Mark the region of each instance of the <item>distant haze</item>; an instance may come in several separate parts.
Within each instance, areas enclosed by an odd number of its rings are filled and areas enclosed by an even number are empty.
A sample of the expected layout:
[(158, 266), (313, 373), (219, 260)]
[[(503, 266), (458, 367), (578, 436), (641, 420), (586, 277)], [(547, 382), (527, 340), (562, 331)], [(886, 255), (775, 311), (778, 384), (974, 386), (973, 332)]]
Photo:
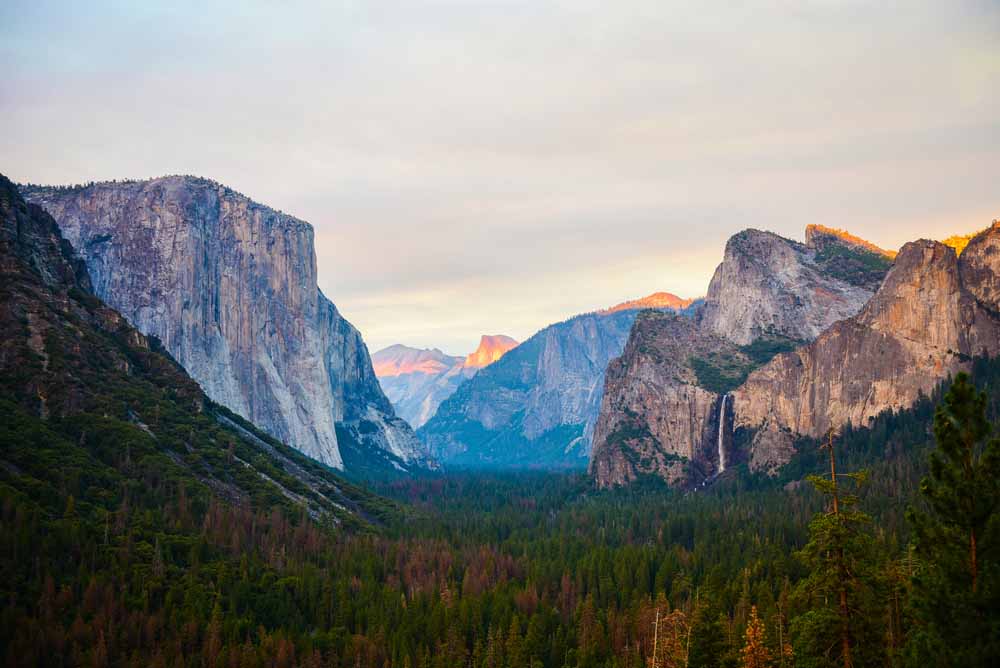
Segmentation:
[(751, 2), (441, 1), (246, 2), (231, 6), (201, 2), (84, 3), (8, 0), (0, 4), (0, 171), (18, 181), (58, 184), (186, 172), (212, 178), (315, 225), (321, 288), (363, 333), (371, 351), (396, 342), (465, 355), (485, 333), (504, 332), (521, 341), (551, 322), (660, 291), (693, 298), (703, 294), (728, 236), (745, 227), (764, 228), (801, 240), (807, 222), (846, 229), (891, 250), (918, 236), (940, 238), (984, 227), (1000, 215), (1000, 2), (790, 1)]

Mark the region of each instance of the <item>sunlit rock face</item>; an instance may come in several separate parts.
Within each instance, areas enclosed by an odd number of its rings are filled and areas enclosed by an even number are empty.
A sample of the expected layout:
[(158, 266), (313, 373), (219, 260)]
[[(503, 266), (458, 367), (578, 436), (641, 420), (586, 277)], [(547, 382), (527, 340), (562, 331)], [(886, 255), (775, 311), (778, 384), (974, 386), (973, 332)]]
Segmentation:
[(498, 360), (507, 352), (518, 345), (517, 341), (505, 335), (483, 335), (477, 350), (465, 357), (448, 356), (437, 349), (418, 349), (397, 344), (376, 352), (372, 357), (376, 375), (399, 416), (406, 420), (416, 430), (433, 416), (441, 402), (451, 396), (460, 385), (473, 376), (480, 369)]
[(397, 344), (376, 352), (371, 356), (375, 375), (381, 379), (413, 374), (436, 375), (446, 371), (457, 365), (464, 364), (465, 358), (447, 355), (438, 349), (419, 349)]
[[(676, 485), (692, 486), (704, 483), (723, 471), (725, 465), (747, 460), (749, 455), (735, 450), (732, 427), (734, 398), (729, 394), (743, 383), (749, 373), (769, 361), (777, 352), (790, 350), (815, 337), (835, 321), (855, 315), (872, 296), (891, 265), (893, 255), (847, 232), (809, 225), (804, 245), (768, 232), (747, 229), (729, 239), (723, 260), (713, 276), (705, 301), (690, 308), (694, 318), (686, 319), (659, 313), (643, 313), (633, 326), (623, 355), (609, 364), (589, 469), (599, 486), (622, 485), (649, 474)], [(767, 471), (779, 466), (790, 457), (792, 439), (772, 438), (769, 446), (757, 449), (750, 465)]]
[(477, 369), (490, 365), (500, 359), (504, 354), (518, 345), (516, 339), (503, 335), (483, 335), (476, 350), (468, 355), (463, 363), (466, 368)]
[(98, 296), (122, 313), (144, 334), (155, 336), (212, 398), (309, 455), (336, 468), (367, 465), (378, 459), (385, 468), (404, 468), (426, 464), (426, 453), (406, 423), (397, 417), (378, 384), (362, 337), (318, 289), (312, 227), (305, 222), (263, 206), (219, 184), (199, 178), (178, 176), (139, 182), (106, 183), (71, 189), (27, 188), (24, 195), (50, 212), (85, 262)]
[(796, 340), (811, 340), (835, 322), (854, 315), (871, 297), (891, 264), (890, 254), (845, 233), (836, 233), (812, 225), (807, 231), (807, 244), (802, 244), (768, 232), (749, 229), (733, 236), (727, 243), (723, 260), (711, 280), (700, 319), (705, 330), (744, 346), (763, 336), (781, 336)]
[(697, 300), (681, 298), (671, 293), (665, 292), (657, 292), (642, 298), (626, 301), (599, 312), (603, 314), (612, 313), (628, 310), (655, 309), (668, 309), (676, 311), (681, 311), (690, 307)]
[(1000, 350), (1000, 225), (995, 225), (971, 239), (960, 257), (944, 243), (924, 240), (908, 243), (900, 251), (891, 270), (878, 292), (858, 315), (833, 325), (816, 340), (790, 353), (780, 355), (755, 373), (734, 393), (735, 426), (755, 430), (751, 460), (757, 459), (767, 471), (787, 460), (774, 452), (787, 451), (788, 435), (822, 436), (827, 430), (847, 424), (862, 425), (883, 410), (909, 408), (921, 393), (929, 393), (940, 380), (968, 367), (972, 355), (996, 355)]
[(727, 358), (736, 364), (747, 364), (750, 360), (734, 343), (715, 335), (703, 333), (690, 318), (657, 311), (642, 311), (633, 326), (623, 354), (610, 362), (607, 370), (601, 409), (594, 433), (593, 450), (588, 470), (602, 488), (627, 484), (642, 475), (658, 476), (671, 484), (701, 482), (721, 471), (731, 446), (731, 433), (725, 395), (705, 388), (691, 360)]

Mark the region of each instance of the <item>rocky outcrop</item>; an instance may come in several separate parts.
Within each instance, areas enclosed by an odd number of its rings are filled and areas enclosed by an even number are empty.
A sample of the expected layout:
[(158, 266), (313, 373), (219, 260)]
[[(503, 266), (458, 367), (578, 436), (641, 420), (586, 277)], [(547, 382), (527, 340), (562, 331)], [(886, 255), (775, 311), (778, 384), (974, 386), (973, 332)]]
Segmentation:
[[(807, 227), (805, 245), (768, 232), (747, 229), (728, 240), (723, 261), (713, 276), (705, 301), (696, 308), (693, 322), (653, 313), (642, 316), (635, 324), (622, 358), (610, 362), (589, 470), (601, 486), (623, 485), (642, 475), (656, 475), (675, 485), (690, 486), (705, 482), (722, 471), (728, 454), (731, 463), (745, 458), (732, 447), (732, 398), (727, 394), (742, 384), (752, 370), (768, 362), (774, 355), (813, 338), (836, 321), (854, 315), (872, 295), (891, 264), (894, 255), (844, 231), (812, 225)], [(794, 441), (789, 430), (777, 426), (759, 430), (767, 445), (754, 450), (756, 468), (772, 469), (787, 460)]]
[(726, 395), (706, 389), (705, 365), (723, 363), (736, 367), (750, 363), (749, 357), (730, 341), (704, 332), (689, 318), (656, 311), (642, 311), (634, 324), (623, 354), (609, 363), (600, 413), (595, 429), (589, 471), (600, 486), (606, 487), (626, 484), (643, 475), (658, 476), (671, 484), (700, 482), (719, 473), (732, 461), (729, 401)]
[(586, 314), (545, 328), (461, 385), (454, 394), (439, 406), (436, 413), (418, 432), (442, 464), (456, 468), (582, 467), (586, 464), (592, 432), (599, 408), (605, 369), (609, 360), (621, 353), (637, 311), (621, 311), (610, 315)]
[(890, 254), (845, 233), (811, 225), (807, 230), (807, 244), (802, 244), (771, 233), (750, 229), (733, 236), (727, 243), (723, 261), (715, 271), (700, 316), (700, 322), (706, 331), (745, 346), (760, 337), (780, 337), (803, 341), (812, 340), (833, 323), (853, 315), (868, 301), (891, 264)]
[(882, 411), (909, 407), (921, 393), (929, 393), (937, 383), (967, 366), (972, 355), (996, 355), (1000, 350), (1000, 324), (998, 278), (1000, 270), (1000, 225), (996, 224), (973, 238), (959, 258), (953, 249), (939, 242), (922, 240), (903, 246), (880, 289), (858, 315), (833, 325), (812, 343), (780, 356), (752, 374), (734, 394), (735, 427), (755, 431), (750, 462), (755, 469), (771, 470), (788, 460), (790, 436), (801, 435), (816, 437), (845, 424), (862, 425)]
[(509, 351), (518, 345), (517, 341), (509, 336), (501, 335), (483, 335), (476, 350), (466, 357), (463, 364), (464, 368), (468, 370), (477, 370), (487, 366), (497, 361)]
[(228, 188), (205, 179), (177, 176), (139, 182), (105, 183), (76, 188), (25, 188), (25, 196), (50, 212), (86, 264), (97, 295), (127, 317), (142, 332), (156, 337), (212, 398), (309, 455), (329, 465), (349, 469), (372, 458), (393, 469), (426, 464), (425, 452), (406, 423), (397, 417), (378, 384), (362, 337), (318, 289), (312, 227), (307, 223), (254, 202)]
[(0, 348), (0, 415), (5, 437), (0, 453), (0, 465), (6, 472), (6, 491), (44, 505), (52, 503), (46, 492), (65, 485), (65, 470), (53, 474), (52, 462), (60, 461), (85, 475), (88, 499), (113, 499), (123, 488), (157, 479), (185, 487), (194, 498), (203, 498), (202, 490), (210, 492), (213, 502), (268, 512), (281, 508), (336, 524), (364, 526), (368, 518), (385, 511), (386, 501), (343, 481), (327, 467), (278, 442), (209, 399), (155, 339), (149, 339), (93, 294), (87, 269), (61, 235), (55, 220), (37, 205), (25, 203), (14, 184), (0, 174)]
[(440, 404), (454, 393), (461, 384), (476, 374), (478, 370), (498, 360), (507, 352), (518, 345), (517, 341), (505, 335), (483, 335), (477, 350), (465, 357), (448, 356), (437, 349), (417, 349), (397, 344), (377, 352), (372, 357), (376, 375), (399, 416), (407, 421), (415, 429), (426, 423), (434, 414)]

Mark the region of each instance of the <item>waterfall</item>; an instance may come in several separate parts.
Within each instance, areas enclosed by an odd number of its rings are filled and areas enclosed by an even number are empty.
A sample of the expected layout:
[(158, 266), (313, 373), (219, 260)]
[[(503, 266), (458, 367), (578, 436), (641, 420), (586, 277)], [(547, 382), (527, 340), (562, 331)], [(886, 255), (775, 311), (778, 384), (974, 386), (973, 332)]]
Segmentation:
[(718, 445), (719, 471), (720, 475), (726, 469), (726, 462), (724, 448), (725, 406), (729, 395), (727, 394), (722, 397), (720, 407), (718, 433), (718, 437), (717, 441)]

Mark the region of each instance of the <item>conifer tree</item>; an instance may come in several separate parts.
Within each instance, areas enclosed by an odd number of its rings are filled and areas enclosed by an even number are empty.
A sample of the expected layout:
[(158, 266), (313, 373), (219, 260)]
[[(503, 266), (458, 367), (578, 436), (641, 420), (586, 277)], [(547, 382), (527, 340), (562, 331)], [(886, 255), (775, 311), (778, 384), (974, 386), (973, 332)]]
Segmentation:
[(858, 496), (845, 493), (839, 485), (838, 478), (847, 478), (860, 487), (866, 480), (866, 472), (837, 474), (832, 431), (824, 448), (829, 450), (830, 477), (808, 476), (809, 481), (830, 500), (829, 509), (816, 515), (810, 523), (810, 540), (797, 555), (809, 569), (809, 575), (799, 583), (794, 598), (807, 611), (794, 620), (792, 627), (794, 653), (797, 668), (828, 667), (859, 668), (863, 666), (880, 665), (884, 660), (883, 615), (879, 602), (877, 570), (873, 541), (867, 528), (871, 521), (869, 516), (857, 509)]
[(765, 627), (763, 621), (759, 618), (756, 605), (752, 605), (750, 611), (744, 637), (745, 643), (741, 651), (742, 663), (743, 668), (768, 668), (772, 665), (770, 652), (766, 646), (765, 633)]
[(720, 613), (716, 610), (707, 606), (701, 606), (696, 610), (691, 631), (691, 639), (689, 657), (689, 668), (720, 668), (725, 665), (725, 659), (728, 649), (726, 642), (726, 636), (724, 627), (720, 619)]
[(993, 428), (986, 418), (987, 395), (977, 391), (966, 374), (960, 372), (935, 412), (934, 432), (937, 449), (930, 455), (930, 474), (922, 480), (920, 490), (926, 510), (911, 509), (908, 518), (914, 528), (917, 565), (913, 580), (912, 607), (914, 626), (909, 635), (906, 649), (908, 664), (916, 666), (949, 666), (1000, 665), (1000, 466), (1000, 439), (992, 436)]

